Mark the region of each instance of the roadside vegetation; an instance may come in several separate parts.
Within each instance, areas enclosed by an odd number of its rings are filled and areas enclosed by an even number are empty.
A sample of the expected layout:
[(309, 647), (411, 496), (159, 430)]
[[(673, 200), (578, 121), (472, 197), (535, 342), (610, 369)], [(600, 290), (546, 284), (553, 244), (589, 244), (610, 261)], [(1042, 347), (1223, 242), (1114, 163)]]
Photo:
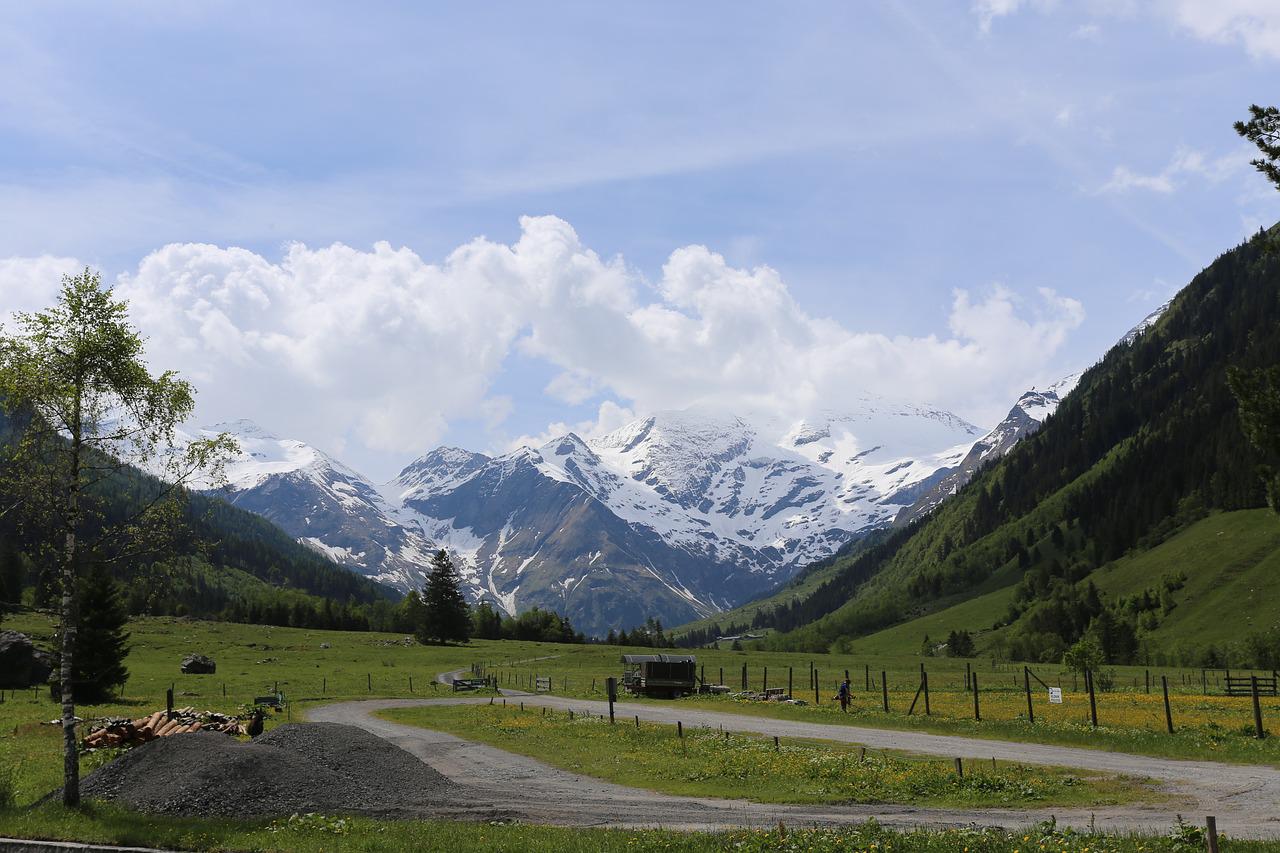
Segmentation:
[(522, 709), (517, 702), (508, 700), (507, 705), (469, 705), (387, 709), (378, 715), (391, 721), (438, 730), (541, 760), (553, 766), (617, 783), (676, 795), (741, 799), (771, 803), (897, 803), (930, 806), (1009, 807), (1110, 805), (1153, 797), (1154, 791), (1133, 780), (1068, 770), (972, 760), (961, 777), (950, 760), (864, 750), (848, 744), (785, 739), (776, 746), (772, 739), (701, 728), (685, 728), (681, 737), (676, 726), (620, 719), (612, 726), (607, 719), (532, 707)]
[[(321, 853), (334, 850), (367, 851), (444, 849), (461, 852), (541, 850), (563, 853), (630, 853), (639, 850), (660, 850), (678, 853), (766, 853), (803, 850), (812, 853), (847, 853), (851, 851), (897, 851), (901, 853), (1021, 853), (1043, 850), (1055, 853), (1189, 853), (1206, 849), (1201, 827), (1175, 823), (1166, 834), (1114, 835), (1067, 830), (1048, 822), (1014, 830), (975, 827), (932, 830), (894, 831), (872, 821), (838, 829), (797, 830), (786, 826), (715, 833), (692, 833), (664, 830), (604, 830), (509, 824), (381, 820), (333, 815), (297, 815), (272, 821), (203, 820), (153, 817), (95, 804), (80, 811), (53, 805), (25, 811), (0, 810), (0, 834), (30, 838), (67, 839), (201, 851), (253, 851), (257, 853)], [(1261, 842), (1224, 838), (1221, 849), (1230, 853), (1280, 853), (1280, 842)]]

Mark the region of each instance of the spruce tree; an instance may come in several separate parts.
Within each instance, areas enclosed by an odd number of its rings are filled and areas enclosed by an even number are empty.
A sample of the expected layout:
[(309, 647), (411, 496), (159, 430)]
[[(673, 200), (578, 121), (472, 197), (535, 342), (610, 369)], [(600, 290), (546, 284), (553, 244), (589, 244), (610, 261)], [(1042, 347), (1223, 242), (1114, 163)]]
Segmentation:
[(118, 585), (105, 567), (98, 565), (92, 569), (82, 583), (80, 591), (80, 626), (75, 638), (72, 663), (74, 697), (77, 702), (94, 704), (103, 702), (115, 696), (128, 679), (128, 671), (123, 662), (128, 654), (127, 611)]
[(471, 623), (469, 609), (460, 588), (460, 577), (447, 552), (441, 548), (432, 558), (431, 567), (422, 596), (425, 614), (416, 631), (417, 638), (424, 643), (465, 642), (470, 638)]

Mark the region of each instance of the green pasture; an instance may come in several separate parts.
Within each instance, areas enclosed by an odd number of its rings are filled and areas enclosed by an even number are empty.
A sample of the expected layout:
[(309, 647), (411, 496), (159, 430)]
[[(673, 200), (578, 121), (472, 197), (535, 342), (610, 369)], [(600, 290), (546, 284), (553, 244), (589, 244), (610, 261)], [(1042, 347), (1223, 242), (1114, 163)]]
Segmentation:
[(957, 774), (952, 760), (912, 757), (826, 741), (787, 741), (776, 744), (772, 739), (702, 728), (679, 729), (669, 724), (639, 723), (624, 718), (612, 725), (605, 719), (520, 705), (512, 699), (505, 704), (397, 708), (379, 712), (387, 720), (443, 731), (540, 760), (557, 767), (616, 783), (682, 796), (736, 798), (773, 803), (897, 803), (931, 806), (1010, 807), (1053, 806), (1100, 806), (1156, 797), (1153, 790), (1136, 780), (1081, 773), (1065, 769), (970, 761), (967, 772)]

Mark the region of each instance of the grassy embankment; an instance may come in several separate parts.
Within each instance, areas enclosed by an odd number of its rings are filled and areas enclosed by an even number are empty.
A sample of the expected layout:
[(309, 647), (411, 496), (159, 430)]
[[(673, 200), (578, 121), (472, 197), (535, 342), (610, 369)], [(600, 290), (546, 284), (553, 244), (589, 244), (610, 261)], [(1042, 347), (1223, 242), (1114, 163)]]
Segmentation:
[(735, 798), (771, 803), (905, 803), (927, 806), (1012, 807), (1051, 806), (1099, 806), (1152, 798), (1156, 793), (1136, 780), (1051, 768), (971, 761), (963, 777), (958, 777), (951, 760), (917, 758), (897, 753), (867, 753), (856, 746), (832, 742), (786, 740), (777, 746), (769, 739), (700, 728), (687, 728), (681, 738), (673, 725), (642, 723), (637, 727), (625, 717), (613, 726), (599, 717), (550, 712), (532, 707), (523, 709), (513, 700), (507, 704), (387, 709), (378, 715), (392, 721), (439, 730), (543, 761), (557, 767), (620, 784), (684, 796)]
[[(0, 834), (33, 838), (71, 839), (182, 850), (302, 853), (443, 850), (470, 852), (543, 850), (564, 853), (631, 853), (648, 849), (680, 853), (757, 853), (804, 850), (808, 853), (848, 853), (852, 851), (897, 851), (904, 853), (1023, 853), (1042, 850), (1058, 853), (1184, 853), (1205, 848), (1198, 826), (1174, 827), (1165, 835), (1111, 835), (1069, 831), (1046, 824), (1011, 830), (978, 827), (937, 830), (893, 831), (872, 822), (831, 830), (797, 830), (785, 827), (717, 833), (692, 833), (664, 830), (602, 830), (507, 824), (379, 820), (367, 818), (309, 815), (266, 821), (197, 820), (142, 816), (115, 808), (95, 807), (73, 814), (55, 806), (27, 812), (0, 812)], [(1224, 839), (1221, 849), (1226, 853), (1280, 853), (1280, 843)]]

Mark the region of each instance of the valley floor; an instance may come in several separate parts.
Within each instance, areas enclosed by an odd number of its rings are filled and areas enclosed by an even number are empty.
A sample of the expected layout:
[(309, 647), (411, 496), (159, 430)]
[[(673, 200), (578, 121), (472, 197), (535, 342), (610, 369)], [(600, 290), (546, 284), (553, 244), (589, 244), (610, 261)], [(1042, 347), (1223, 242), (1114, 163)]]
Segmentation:
[[(1163, 832), (1175, 821), (1174, 813), (1213, 814), (1235, 837), (1280, 838), (1280, 771), (1270, 768), (1162, 759), (1076, 748), (1004, 742), (753, 717), (681, 707), (619, 702), (615, 711), (625, 719), (709, 727), (786, 738), (822, 739), (917, 753), (1060, 766), (1152, 778), (1175, 799), (1154, 805), (1138, 803), (1089, 809), (1021, 809), (929, 808), (883, 805), (785, 805), (672, 796), (621, 786), (552, 767), (542, 762), (433, 730), (395, 723), (375, 715), (381, 709), (484, 702), (488, 699), (438, 700), (374, 700), (338, 703), (311, 709), (309, 719), (357, 725), (404, 748), (491, 804), (503, 804), (521, 821), (576, 826), (659, 826), (706, 830), (746, 826), (837, 826), (873, 818), (889, 827), (988, 825), (1019, 827), (1054, 817), (1060, 825), (1120, 832)], [(607, 713), (607, 702), (528, 695), (520, 697), (528, 706), (595, 714)]]

